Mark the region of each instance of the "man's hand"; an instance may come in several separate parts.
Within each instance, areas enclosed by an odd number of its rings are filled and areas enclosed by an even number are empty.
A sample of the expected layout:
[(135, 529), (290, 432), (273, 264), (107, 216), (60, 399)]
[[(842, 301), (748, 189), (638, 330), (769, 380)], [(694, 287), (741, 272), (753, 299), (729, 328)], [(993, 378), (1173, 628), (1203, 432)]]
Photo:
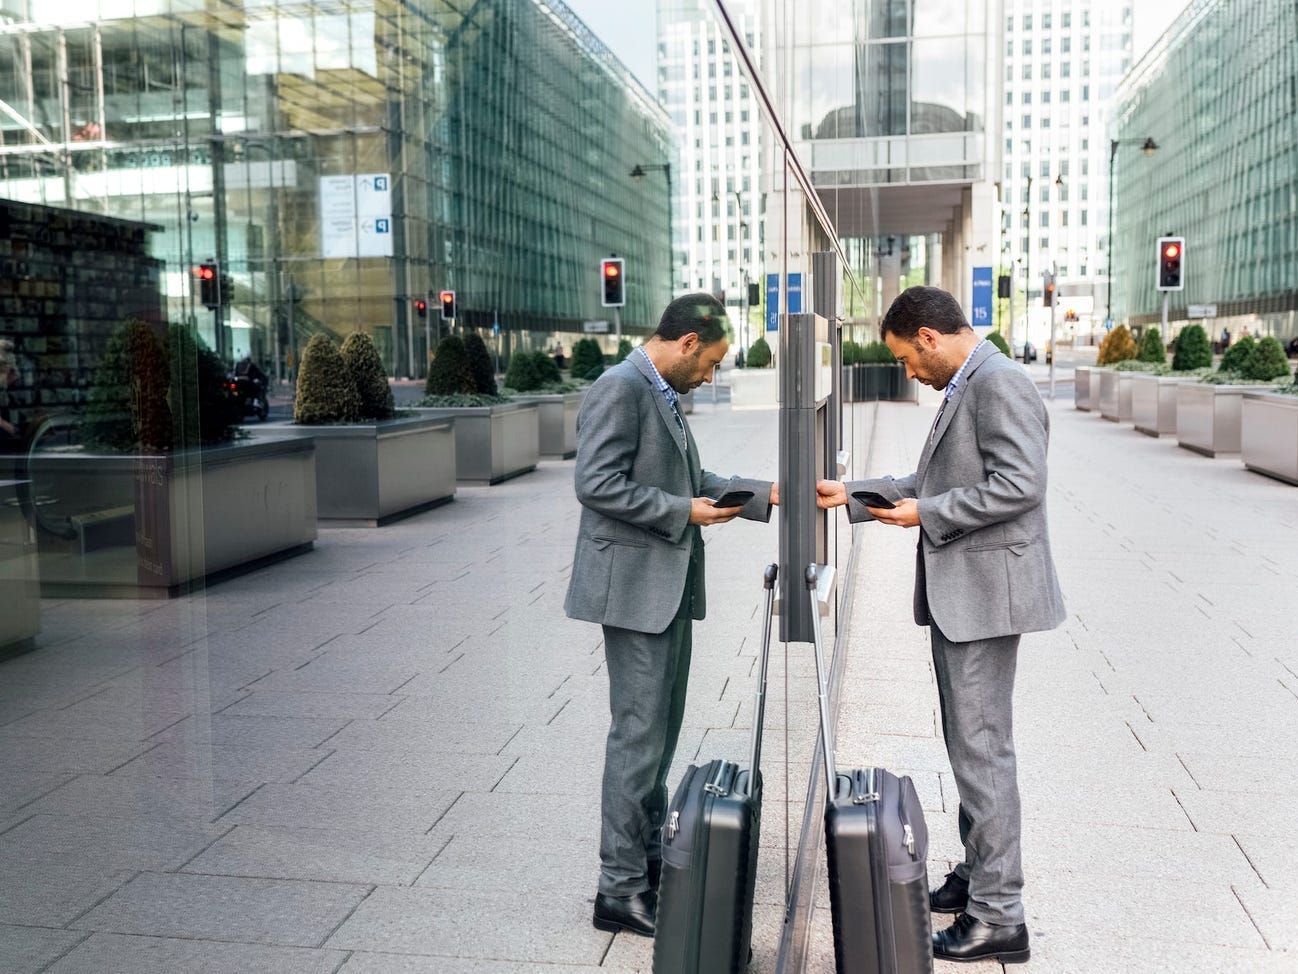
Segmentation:
[(890, 509), (866, 508), (873, 517), (879, 522), (908, 528), (919, 526), (920, 520), (917, 500), (913, 498), (907, 498), (899, 501), (895, 507)]
[(725, 523), (737, 517), (742, 510), (742, 506), (723, 508), (716, 507), (712, 499), (704, 497), (694, 497), (691, 502), (691, 510), (688, 523), (702, 526)]
[(769, 499), (769, 503), (773, 506), (779, 506), (779, 486), (778, 482), (772, 483)]
[(817, 494), (817, 507), (821, 509), (829, 509), (845, 505), (848, 499), (845, 486), (841, 481), (821, 480), (816, 484)]

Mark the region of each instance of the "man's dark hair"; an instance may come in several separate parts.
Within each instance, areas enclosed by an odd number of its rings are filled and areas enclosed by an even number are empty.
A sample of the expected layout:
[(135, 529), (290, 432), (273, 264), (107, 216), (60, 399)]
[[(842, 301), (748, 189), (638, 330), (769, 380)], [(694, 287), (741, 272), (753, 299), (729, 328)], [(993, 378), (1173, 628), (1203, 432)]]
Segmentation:
[(970, 328), (958, 303), (950, 293), (939, 288), (924, 286), (913, 286), (903, 291), (891, 304), (880, 325), (881, 338), (891, 334), (902, 340), (913, 340), (922, 326), (944, 334), (954, 334)]
[(724, 307), (715, 297), (705, 292), (695, 292), (676, 298), (664, 310), (653, 336), (668, 341), (675, 341), (687, 334), (697, 333), (702, 345), (709, 345), (723, 338), (725, 334), (726, 311)]

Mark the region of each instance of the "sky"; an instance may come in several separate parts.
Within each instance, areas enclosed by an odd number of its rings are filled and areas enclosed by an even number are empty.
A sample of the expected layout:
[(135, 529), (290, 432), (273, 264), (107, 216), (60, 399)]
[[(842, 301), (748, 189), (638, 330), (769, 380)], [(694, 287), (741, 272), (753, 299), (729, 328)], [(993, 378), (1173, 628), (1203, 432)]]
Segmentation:
[[(565, 0), (568, 6), (636, 76), (649, 91), (656, 94), (656, 25), (654, 0)], [(1169, 3), (1154, 3), (1146, 1), (1134, 4), (1133, 64), (1137, 62), (1187, 5), (1189, 0), (1175, 0)]]

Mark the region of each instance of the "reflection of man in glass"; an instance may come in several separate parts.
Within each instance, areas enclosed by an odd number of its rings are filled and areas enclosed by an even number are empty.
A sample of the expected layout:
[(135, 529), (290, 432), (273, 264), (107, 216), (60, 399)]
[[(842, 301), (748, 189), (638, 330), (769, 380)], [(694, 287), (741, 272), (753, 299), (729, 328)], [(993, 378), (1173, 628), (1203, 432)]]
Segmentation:
[(8, 390), (17, 384), (19, 377), (13, 343), (6, 339), (0, 339), (0, 453), (16, 452), (21, 441), (21, 434), (17, 424), (16, 417), (11, 411)]

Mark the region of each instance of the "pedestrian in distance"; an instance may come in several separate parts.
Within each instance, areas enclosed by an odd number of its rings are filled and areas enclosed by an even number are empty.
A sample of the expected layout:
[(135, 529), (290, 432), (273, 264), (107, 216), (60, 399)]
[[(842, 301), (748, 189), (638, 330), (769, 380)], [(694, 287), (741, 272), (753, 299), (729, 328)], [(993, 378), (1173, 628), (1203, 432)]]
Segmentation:
[[(1053, 629), (1064, 621), (1065, 611), (1050, 550), (1046, 508), (1048, 417), (1039, 393), (1027, 374), (972, 331), (954, 297), (938, 288), (912, 286), (895, 299), (880, 325), (884, 340), (912, 379), (946, 392), (913, 474), (849, 482), (819, 481), (817, 502), (823, 509), (847, 504), (849, 519), (919, 529), (914, 596), (914, 621), (929, 626), (945, 743), (959, 793), (959, 832), (966, 857), (929, 896), (932, 911), (958, 914), (953, 925), (932, 935), (937, 959), (1023, 961), (1029, 958), (1029, 938), (1022, 901), (1021, 814), (1012, 726), (1012, 694), (1021, 633)], [(885, 507), (862, 492), (873, 492), (895, 506)]]
[[(593, 922), (597, 929), (653, 936), (656, 918), (656, 888), (661, 866), (660, 834), (669, 800), (666, 783), (683, 719), (691, 653), (692, 622), (705, 614), (704, 548), (700, 529), (739, 517), (768, 522), (779, 488), (769, 481), (726, 478), (705, 470), (677, 397), (708, 381), (728, 352), (724, 306), (707, 293), (693, 293), (670, 302), (649, 341), (607, 371), (589, 388), (578, 416), (575, 490), (581, 509), (572, 573), (564, 609), (569, 617), (602, 625), (609, 685), (610, 719), (602, 783), (600, 873)], [(722, 508), (713, 503), (727, 487), (752, 492), (744, 503)]]

